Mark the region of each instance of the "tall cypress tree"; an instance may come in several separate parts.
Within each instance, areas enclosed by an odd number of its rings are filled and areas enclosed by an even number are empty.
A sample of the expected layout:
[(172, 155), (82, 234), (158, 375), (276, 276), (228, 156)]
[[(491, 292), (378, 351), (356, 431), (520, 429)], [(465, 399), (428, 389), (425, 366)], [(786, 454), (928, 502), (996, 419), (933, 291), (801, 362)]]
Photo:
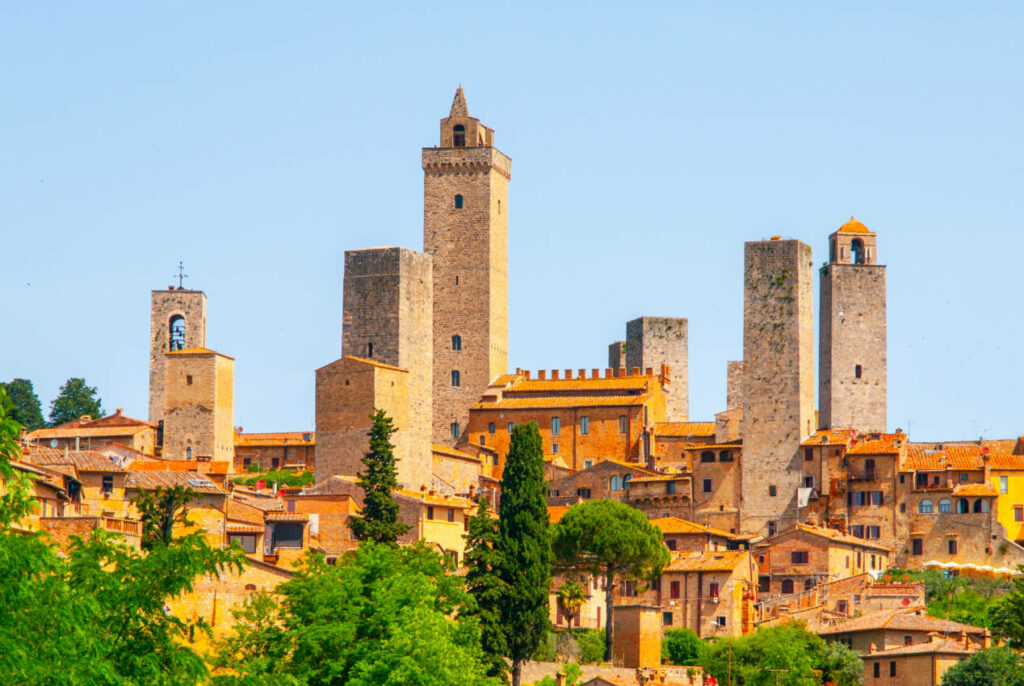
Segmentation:
[(507, 644), (507, 654), (512, 662), (512, 686), (520, 686), (521, 663), (531, 657), (550, 627), (548, 598), (551, 581), (551, 553), (541, 437), (536, 422), (513, 427), (508, 456), (503, 474), (499, 514), (499, 547), (501, 554), (501, 576), (507, 587), (502, 605), (502, 618)]
[(475, 617), (480, 624), (482, 649), (487, 666), (487, 676), (504, 677), (508, 670), (504, 657), (507, 652), (507, 643), (502, 623), (501, 608), (508, 588), (501, 577), (501, 552), (498, 545), (499, 531), (498, 521), (489, 514), (486, 498), (481, 498), (476, 513), (468, 519), (468, 532), (464, 536), (466, 543), (465, 565), (468, 569), (466, 576), (466, 588), (475, 600), (475, 606), (465, 612), (467, 616)]
[(391, 493), (398, 488), (396, 461), (393, 444), (389, 441), (396, 429), (391, 418), (381, 409), (370, 415), (372, 425), (369, 433), (369, 448), (362, 461), (365, 469), (359, 473), (357, 484), (365, 491), (361, 517), (349, 517), (349, 525), (358, 540), (389, 544), (393, 544), (411, 528), (398, 520), (399, 508)]

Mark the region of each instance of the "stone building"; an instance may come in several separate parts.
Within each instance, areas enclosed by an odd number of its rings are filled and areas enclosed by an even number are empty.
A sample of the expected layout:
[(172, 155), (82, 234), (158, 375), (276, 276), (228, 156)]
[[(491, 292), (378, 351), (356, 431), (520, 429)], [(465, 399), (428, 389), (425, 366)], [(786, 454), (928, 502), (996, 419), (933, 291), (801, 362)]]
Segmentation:
[(206, 321), (207, 299), (203, 292), (169, 286), (167, 290), (152, 290), (149, 390), (149, 421), (155, 425), (163, 421), (165, 408), (164, 393), (166, 378), (166, 352), (206, 347)]
[(799, 447), (802, 439), (814, 431), (812, 272), (813, 266), (810, 247), (798, 240), (770, 240), (745, 243), (744, 308), (743, 416), (741, 427), (745, 459), (742, 463), (743, 503), (741, 520), (743, 532), (769, 534), (791, 527), (797, 519), (797, 491), (801, 484)]
[(424, 172), (424, 250), (433, 257), (433, 329), (434, 443), (454, 445), (467, 427), (469, 410), (494, 378), (508, 370), (508, 265), (507, 228), (510, 159), (494, 147), (494, 131), (470, 116), (462, 88), (458, 88), (449, 115), (440, 123), (440, 147), (422, 149), (422, 165)]
[(270, 471), (285, 468), (315, 471), (315, 458), (316, 444), (315, 433), (310, 431), (256, 433), (243, 433), (240, 428), (235, 434), (234, 470), (240, 472), (245, 472), (255, 465), (262, 471)]
[(641, 317), (628, 322), (626, 326), (625, 365), (626, 369), (660, 369), (664, 364), (671, 372), (670, 384), (666, 384), (666, 419), (670, 422), (686, 422), (688, 417), (688, 320), (684, 318), (650, 317)]
[(98, 450), (112, 443), (117, 443), (147, 455), (153, 455), (156, 449), (157, 433), (157, 425), (123, 415), (123, 408), (117, 408), (114, 414), (95, 419), (86, 415), (56, 427), (37, 429), (26, 434), (23, 438), (25, 442), (59, 449), (68, 448), (72, 450)]
[(819, 353), (819, 428), (856, 428), (863, 431), (885, 432), (887, 412), (886, 293), (886, 268), (877, 263), (876, 234), (852, 218), (829, 237), (830, 250), (829, 263), (821, 268), (820, 284)]
[(233, 396), (234, 358), (203, 348), (187, 348), (166, 353), (166, 378), (164, 392), (163, 446), (162, 455), (167, 460), (207, 460), (232, 462), (234, 455), (234, 419)]

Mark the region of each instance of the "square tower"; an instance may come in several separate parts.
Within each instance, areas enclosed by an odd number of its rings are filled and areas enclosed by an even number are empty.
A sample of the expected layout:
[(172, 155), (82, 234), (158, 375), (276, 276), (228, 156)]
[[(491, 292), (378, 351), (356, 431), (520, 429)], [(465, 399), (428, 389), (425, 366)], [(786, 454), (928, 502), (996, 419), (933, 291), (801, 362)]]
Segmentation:
[(166, 352), (166, 371), (163, 447), (162, 458), (173, 460), (197, 460), (201, 458), (208, 460), (234, 462), (233, 392), (234, 358), (201, 347)]
[(206, 322), (207, 300), (204, 292), (171, 287), (167, 290), (152, 290), (151, 309), (151, 329), (149, 395), (149, 422), (157, 424), (164, 419), (166, 367), (166, 352), (191, 348), (204, 348), (206, 344)]
[(663, 364), (669, 367), (668, 393), (666, 399), (666, 420), (672, 422), (688, 421), (688, 322), (686, 318), (642, 317), (626, 323), (625, 364), (627, 369), (660, 369)]
[(510, 159), (493, 146), (493, 131), (469, 115), (463, 90), (458, 88), (448, 117), (441, 120), (440, 147), (422, 149), (422, 165), (424, 172), (424, 250), (433, 256), (433, 408), (433, 434), (435, 443), (454, 445), (467, 426), (469, 408), (477, 401), (492, 379), (507, 372), (508, 348), (508, 267), (507, 226)]
[(887, 358), (886, 269), (877, 263), (876, 235), (860, 222), (852, 218), (829, 237), (830, 251), (829, 263), (821, 268), (819, 334), (819, 428), (854, 429), (885, 432), (887, 425)]
[(814, 381), (812, 283), (812, 252), (809, 246), (797, 240), (773, 240), (745, 243), (744, 299), (744, 357), (742, 371), (742, 397), (743, 411), (741, 430), (743, 444), (741, 524), (743, 532), (768, 535), (791, 527), (797, 518), (797, 489), (801, 486), (802, 468), (799, 451), (800, 441), (814, 430)]

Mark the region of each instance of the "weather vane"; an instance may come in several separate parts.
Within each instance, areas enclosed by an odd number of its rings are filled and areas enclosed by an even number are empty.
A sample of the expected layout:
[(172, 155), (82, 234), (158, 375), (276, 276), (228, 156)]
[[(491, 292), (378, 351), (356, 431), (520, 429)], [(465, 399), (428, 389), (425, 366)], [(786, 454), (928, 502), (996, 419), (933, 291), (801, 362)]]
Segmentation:
[(179, 266), (178, 268), (179, 272), (176, 277), (179, 281), (179, 290), (182, 289), (183, 280), (189, 276), (184, 273), (183, 262), (179, 260)]

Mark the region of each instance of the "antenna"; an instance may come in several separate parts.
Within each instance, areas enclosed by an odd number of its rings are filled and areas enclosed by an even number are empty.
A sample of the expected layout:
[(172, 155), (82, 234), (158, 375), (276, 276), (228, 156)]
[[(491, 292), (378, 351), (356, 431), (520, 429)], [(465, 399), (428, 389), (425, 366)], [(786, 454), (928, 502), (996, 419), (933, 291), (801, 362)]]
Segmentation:
[(178, 273), (174, 278), (177, 278), (179, 281), (179, 290), (182, 289), (183, 280), (190, 277), (186, 273), (185, 275), (183, 267), (183, 262), (179, 260)]

